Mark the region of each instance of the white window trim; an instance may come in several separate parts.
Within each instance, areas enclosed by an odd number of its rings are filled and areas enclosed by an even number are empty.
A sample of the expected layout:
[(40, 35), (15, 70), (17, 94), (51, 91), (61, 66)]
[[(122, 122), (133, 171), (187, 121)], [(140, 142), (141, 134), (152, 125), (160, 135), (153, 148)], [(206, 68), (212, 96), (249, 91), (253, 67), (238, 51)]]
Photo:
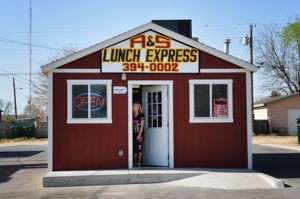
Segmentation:
[[(189, 87), (190, 107), (189, 105), (190, 111), (190, 115), (189, 122), (192, 123), (232, 123), (233, 121), (233, 103), (232, 86), (233, 80), (227, 79), (218, 79), (216, 80), (189, 80)], [(215, 84), (227, 84), (228, 86), (228, 117), (224, 118), (225, 117), (211, 117), (213, 116), (207, 117), (195, 117), (194, 114), (194, 85), (198, 85), (196, 84), (210, 84), (208, 85)], [(212, 96), (210, 95), (211, 100), (210, 100), (212, 103)], [(209, 109), (212, 110), (212, 107)], [(211, 115), (211, 110), (210, 113)]]
[[(70, 124), (86, 124), (105, 123), (112, 123), (112, 93), (111, 88), (112, 80), (67, 80), (67, 123)], [(92, 84), (103, 84), (107, 85), (107, 92), (106, 90), (107, 98), (107, 118), (72, 118), (72, 85), (90, 85)]]

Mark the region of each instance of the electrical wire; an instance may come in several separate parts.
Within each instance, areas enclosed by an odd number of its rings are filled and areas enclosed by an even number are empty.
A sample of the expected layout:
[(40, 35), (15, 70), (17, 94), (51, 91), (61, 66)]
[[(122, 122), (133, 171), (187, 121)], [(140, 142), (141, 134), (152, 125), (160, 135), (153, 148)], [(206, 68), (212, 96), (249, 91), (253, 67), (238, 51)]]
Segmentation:
[(4, 87), (1, 87), (0, 90), (8, 87), (14, 85), (12, 84), (8, 85)]
[[(29, 84), (28, 82), (24, 82), (17, 79), (14, 80), (22, 83), (30, 85)], [(3, 76), (7, 78), (14, 79), (12, 78), (4, 75), (0, 75), (1, 76)]]
[[(14, 40), (2, 38), (0, 38), (0, 41), (10, 43), (22, 45), (36, 47), (49, 49), (53, 50), (62, 51), (67, 51), (63, 49), (59, 49), (45, 46), (35, 44), (31, 44), (31, 45), (28, 43)], [(72, 52), (74, 51), (69, 51)]]
[[(30, 75), (30, 73), (16, 73), (11, 74), (13, 73), (0, 73), (0, 75), (6, 76), (11, 75), (17, 75), (15, 76), (20, 75)], [(32, 74), (36, 75), (37, 74), (39, 73), (31, 73)]]
[[(9, 72), (2, 69), (0, 69), (0, 70), (10, 74), (14, 76), (16, 76), (27, 81), (29, 81), (29, 80), (14, 74)], [(4, 74), (3, 76), (5, 76)], [(6, 77), (7, 77), (7, 76), (6, 75)]]

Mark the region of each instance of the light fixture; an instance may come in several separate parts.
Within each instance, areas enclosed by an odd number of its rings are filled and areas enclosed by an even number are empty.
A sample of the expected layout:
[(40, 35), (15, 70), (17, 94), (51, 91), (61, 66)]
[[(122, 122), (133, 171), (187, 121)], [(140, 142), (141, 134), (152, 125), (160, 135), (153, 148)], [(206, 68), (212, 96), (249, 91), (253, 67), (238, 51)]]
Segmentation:
[(126, 74), (124, 72), (122, 75), (122, 80), (126, 80)]

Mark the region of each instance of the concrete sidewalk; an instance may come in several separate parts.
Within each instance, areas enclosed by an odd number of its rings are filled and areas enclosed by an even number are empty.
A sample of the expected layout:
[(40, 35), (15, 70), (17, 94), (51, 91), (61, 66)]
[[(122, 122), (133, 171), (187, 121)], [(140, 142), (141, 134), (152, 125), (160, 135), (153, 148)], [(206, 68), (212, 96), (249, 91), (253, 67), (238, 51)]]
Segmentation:
[(43, 186), (48, 187), (84, 186), (101, 185), (137, 184), (148, 183), (163, 183), (172, 186), (184, 186), (221, 189), (261, 189), (284, 188), (284, 185), (282, 181), (267, 175), (252, 170), (244, 169), (177, 169), (161, 168), (144, 167), (140, 168), (135, 168), (131, 170), (112, 170), (90, 171), (74, 171), (52, 172), (48, 172), (43, 179)]

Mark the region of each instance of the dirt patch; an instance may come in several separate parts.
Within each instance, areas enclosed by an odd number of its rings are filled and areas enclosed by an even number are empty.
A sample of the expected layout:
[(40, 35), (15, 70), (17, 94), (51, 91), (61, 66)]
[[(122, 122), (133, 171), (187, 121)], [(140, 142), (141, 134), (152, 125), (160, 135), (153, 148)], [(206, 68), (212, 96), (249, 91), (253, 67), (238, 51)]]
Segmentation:
[(12, 141), (1, 143), (0, 142), (0, 147), (2, 146), (6, 146), (21, 145), (46, 145), (48, 144), (48, 140), (44, 140), (40, 141), (38, 140), (30, 141), (24, 140), (26, 141), (18, 141), (16, 142)]
[(255, 144), (274, 144), (290, 146), (299, 146), (298, 143), (298, 137), (296, 136), (252, 136), (252, 143)]

